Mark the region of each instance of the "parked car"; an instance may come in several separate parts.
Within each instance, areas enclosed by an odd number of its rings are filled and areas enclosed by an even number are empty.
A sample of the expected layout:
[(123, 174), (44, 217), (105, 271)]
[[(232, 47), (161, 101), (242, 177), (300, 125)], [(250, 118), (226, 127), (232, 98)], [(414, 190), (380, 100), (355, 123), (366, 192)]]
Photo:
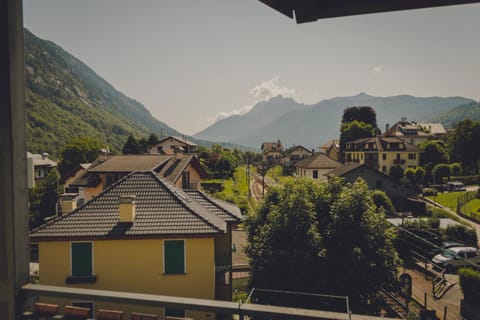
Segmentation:
[(449, 192), (462, 191), (466, 191), (466, 187), (465, 186), (462, 182), (458, 181), (451, 181), (446, 184), (446, 190), (451, 191)]
[(462, 267), (480, 267), (480, 255), (478, 249), (474, 247), (452, 247), (448, 249), (445, 249), (442, 253), (435, 255), (432, 259), (432, 261), (437, 268), (445, 268), (447, 272), (452, 272)]

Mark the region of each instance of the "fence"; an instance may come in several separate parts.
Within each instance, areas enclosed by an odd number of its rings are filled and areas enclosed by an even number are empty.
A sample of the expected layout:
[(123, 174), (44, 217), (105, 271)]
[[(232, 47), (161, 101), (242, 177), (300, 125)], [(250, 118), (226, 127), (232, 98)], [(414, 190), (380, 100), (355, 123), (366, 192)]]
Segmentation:
[(472, 210), (473, 209), (466, 204), (474, 199), (478, 198), (478, 192), (476, 191), (470, 191), (458, 197), (457, 202), (457, 213), (458, 213), (462, 215), (475, 221), (480, 221), (480, 212)]

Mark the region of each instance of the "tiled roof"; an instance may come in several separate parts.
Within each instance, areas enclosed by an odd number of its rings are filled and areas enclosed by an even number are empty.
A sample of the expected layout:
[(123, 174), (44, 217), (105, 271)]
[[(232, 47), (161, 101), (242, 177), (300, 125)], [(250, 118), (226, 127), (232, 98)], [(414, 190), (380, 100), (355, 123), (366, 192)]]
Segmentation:
[(197, 159), (194, 155), (190, 154), (183, 154), (182, 158), (178, 159), (172, 155), (168, 162), (163, 165), (160, 170), (158, 174), (159, 176), (164, 178), (173, 183), (175, 183), (180, 177), (183, 171), (185, 171), (186, 167), (190, 164), (197, 170), (202, 178), (206, 178), (207, 174), (201, 166)]
[(169, 160), (173, 156), (161, 155), (123, 155), (119, 156), (111, 156), (106, 160), (94, 166), (93, 165), (89, 168), (88, 172), (122, 172), (145, 171), (149, 171), (153, 170), (157, 168), (162, 164)]
[[(43, 241), (63, 239), (112, 239), (159, 238), (169, 236), (200, 236), (221, 234), (227, 231), (225, 222), (213, 213), (172, 184), (160, 178), (153, 172), (133, 172), (111, 186), (96, 197), (70, 213), (49, 222), (32, 231), (30, 237), (32, 241)], [(119, 199), (120, 195), (136, 195), (136, 214), (133, 224), (119, 223)]]
[(278, 142), (263, 142), (261, 148), (264, 153), (277, 151), (280, 152), (283, 150), (283, 147), (280, 141), (276, 141)]
[(444, 126), (440, 123), (418, 123), (418, 125), (426, 130), (430, 131), (430, 133), (435, 134), (446, 134), (447, 132)]
[(41, 166), (56, 167), (58, 163), (48, 158), (48, 154), (33, 154), (29, 152), (27, 152), (27, 158), (32, 158), (33, 160), (33, 165), (36, 166)]
[[(378, 137), (364, 138), (359, 139), (352, 141), (346, 143), (348, 144), (352, 144), (356, 145), (356, 149), (345, 149), (346, 152), (364, 151), (373, 152), (389, 152), (387, 151), (396, 152), (400, 151), (405, 152), (422, 152), (419, 148), (414, 145), (407, 143), (403, 140), (399, 138), (395, 137), (390, 137), (376, 136)], [(402, 145), (406, 147), (404, 149), (394, 148), (387, 148), (387, 144), (393, 144), (391, 143)], [(363, 149), (367, 143), (374, 143), (377, 149)]]
[(332, 175), (340, 177), (349, 172), (354, 170), (355, 169), (366, 165), (362, 163), (349, 163), (343, 165), (324, 174), (324, 176), (328, 176)]
[(236, 206), (230, 203), (212, 197), (199, 190), (193, 189), (184, 191), (192, 198), (210, 211), (214, 213), (218, 216), (225, 221), (232, 222), (240, 222), (243, 218), (240, 209)]
[(310, 153), (312, 152), (303, 146), (299, 145), (295, 146), (293, 146), (284, 151), (285, 154), (289, 154), (294, 151), (298, 149), (299, 149), (306, 152)]
[(156, 145), (163, 143), (162, 142), (167, 140), (170, 139), (174, 139), (187, 145), (192, 146), (198, 146), (195, 143), (183, 137), (174, 136), (170, 136), (158, 141), (160, 142)]
[(308, 168), (312, 169), (319, 168), (336, 168), (342, 165), (341, 163), (336, 161), (321, 153), (316, 153), (316, 154), (308, 158), (302, 160), (296, 163), (295, 166), (301, 168)]

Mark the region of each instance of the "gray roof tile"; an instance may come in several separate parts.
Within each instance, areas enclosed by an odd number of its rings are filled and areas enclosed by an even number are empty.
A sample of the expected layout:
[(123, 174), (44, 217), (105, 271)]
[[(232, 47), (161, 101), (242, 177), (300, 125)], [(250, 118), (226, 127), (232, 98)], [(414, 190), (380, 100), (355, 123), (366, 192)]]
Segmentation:
[[(225, 221), (172, 184), (158, 176), (153, 172), (133, 172), (108, 188), (95, 198), (68, 214), (53, 220), (32, 231), (30, 237), (32, 241), (47, 240), (55, 240), (61, 238), (75, 239), (80, 238), (146, 238), (168, 236), (197, 236), (223, 234), (226, 230)], [(120, 195), (136, 195), (136, 215), (133, 224), (119, 223), (119, 199)]]

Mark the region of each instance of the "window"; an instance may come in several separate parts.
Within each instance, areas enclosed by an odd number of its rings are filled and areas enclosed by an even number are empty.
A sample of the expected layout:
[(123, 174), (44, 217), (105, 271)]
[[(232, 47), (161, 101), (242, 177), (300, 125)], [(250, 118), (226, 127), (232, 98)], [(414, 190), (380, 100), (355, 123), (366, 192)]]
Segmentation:
[(400, 154), (397, 153), (396, 156), (396, 160), (400, 160)]
[(93, 257), (93, 242), (72, 242), (71, 245), (70, 255), (71, 269), (71, 275), (66, 278), (66, 284), (87, 283), (96, 283), (96, 276), (92, 274), (94, 270)]
[(184, 240), (164, 240), (164, 274), (185, 274), (185, 244)]
[(165, 309), (165, 318), (169, 317), (184, 318), (185, 316), (185, 311), (184, 309), (166, 308)]
[(383, 153), (382, 156), (382, 160), (386, 160), (387, 158), (387, 157), (386, 153)]
[(386, 172), (387, 170), (386, 166), (382, 166), (382, 172)]
[(318, 179), (318, 170), (313, 170), (313, 179)]
[(414, 153), (409, 153), (408, 155), (408, 159), (411, 160), (416, 160), (416, 154)]
[(92, 251), (93, 247), (92, 242), (75, 242), (71, 244), (71, 275), (75, 277), (90, 276), (93, 274), (93, 258)]

